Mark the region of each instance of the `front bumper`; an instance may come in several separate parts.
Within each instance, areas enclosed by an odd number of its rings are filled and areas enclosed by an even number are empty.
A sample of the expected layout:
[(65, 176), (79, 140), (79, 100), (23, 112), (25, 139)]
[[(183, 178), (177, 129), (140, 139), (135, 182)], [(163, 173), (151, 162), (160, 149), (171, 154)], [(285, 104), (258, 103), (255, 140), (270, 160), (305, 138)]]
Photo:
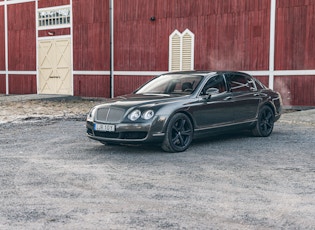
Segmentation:
[(88, 137), (94, 140), (111, 143), (139, 143), (158, 142), (162, 142), (166, 133), (162, 132), (164, 122), (156, 118), (155, 122), (145, 123), (123, 123), (115, 124), (115, 131), (111, 132), (99, 131), (95, 130), (95, 126), (96, 122), (92, 122), (88, 121), (86, 122), (87, 134)]

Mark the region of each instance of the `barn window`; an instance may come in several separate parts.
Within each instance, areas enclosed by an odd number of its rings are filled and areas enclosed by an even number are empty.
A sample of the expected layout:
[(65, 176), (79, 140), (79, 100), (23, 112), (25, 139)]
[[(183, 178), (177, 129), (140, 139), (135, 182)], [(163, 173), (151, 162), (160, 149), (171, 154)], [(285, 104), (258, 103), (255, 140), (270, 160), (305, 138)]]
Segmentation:
[(176, 30), (170, 35), (169, 40), (169, 71), (194, 70), (194, 35), (190, 30), (186, 29), (183, 33), (181, 33), (177, 30)]
[(40, 29), (55, 28), (65, 27), (69, 27), (70, 25), (70, 7), (66, 7), (62, 6), (64, 7), (52, 8), (45, 8), (38, 10), (38, 25)]

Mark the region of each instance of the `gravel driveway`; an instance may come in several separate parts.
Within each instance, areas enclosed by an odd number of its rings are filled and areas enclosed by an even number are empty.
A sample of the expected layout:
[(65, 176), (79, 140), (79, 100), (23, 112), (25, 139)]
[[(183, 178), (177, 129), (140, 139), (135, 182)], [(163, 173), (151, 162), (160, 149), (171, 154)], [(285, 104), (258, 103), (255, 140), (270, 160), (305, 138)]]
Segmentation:
[(276, 124), (273, 134), (267, 138), (251, 138), (245, 133), (211, 138), (194, 142), (185, 153), (163, 153), (158, 146), (106, 146), (85, 137), (85, 124), (81, 119), (83, 112), (69, 117), (65, 115), (54, 117), (41, 116), (0, 123), (0, 190), (0, 229), (315, 229), (315, 126), (289, 122), (285, 120)]

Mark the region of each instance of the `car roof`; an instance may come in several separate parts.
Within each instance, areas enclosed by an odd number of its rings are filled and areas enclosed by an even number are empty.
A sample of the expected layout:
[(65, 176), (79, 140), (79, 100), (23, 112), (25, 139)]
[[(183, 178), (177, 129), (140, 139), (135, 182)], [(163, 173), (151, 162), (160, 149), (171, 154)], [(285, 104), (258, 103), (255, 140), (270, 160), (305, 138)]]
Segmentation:
[(169, 72), (162, 75), (166, 75), (180, 74), (195, 75), (208, 75), (228, 73), (235, 73), (246, 74), (246, 73), (238, 71), (227, 71), (229, 70), (225, 71), (224, 70), (216, 71), (197, 71), (193, 70), (195, 71), (183, 71)]

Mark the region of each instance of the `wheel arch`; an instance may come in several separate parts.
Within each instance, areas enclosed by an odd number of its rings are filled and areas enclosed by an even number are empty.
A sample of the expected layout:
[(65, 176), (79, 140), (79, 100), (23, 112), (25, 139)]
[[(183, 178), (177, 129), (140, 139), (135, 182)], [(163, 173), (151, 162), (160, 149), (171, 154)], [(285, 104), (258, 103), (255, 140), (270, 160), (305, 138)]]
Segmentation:
[(170, 116), (168, 116), (167, 120), (164, 125), (163, 130), (163, 132), (166, 132), (167, 127), (172, 117), (176, 114), (180, 113), (184, 114), (188, 117), (191, 122), (193, 130), (194, 133), (195, 128), (196, 124), (195, 126), (195, 122), (193, 118), (192, 119), (192, 114), (185, 110), (176, 110), (178, 111), (174, 111)]
[(267, 102), (265, 102), (265, 103), (261, 105), (259, 109), (260, 109), (265, 106), (268, 106), (272, 111), (275, 117), (276, 112), (276, 108), (275, 108), (274, 104), (269, 101)]

